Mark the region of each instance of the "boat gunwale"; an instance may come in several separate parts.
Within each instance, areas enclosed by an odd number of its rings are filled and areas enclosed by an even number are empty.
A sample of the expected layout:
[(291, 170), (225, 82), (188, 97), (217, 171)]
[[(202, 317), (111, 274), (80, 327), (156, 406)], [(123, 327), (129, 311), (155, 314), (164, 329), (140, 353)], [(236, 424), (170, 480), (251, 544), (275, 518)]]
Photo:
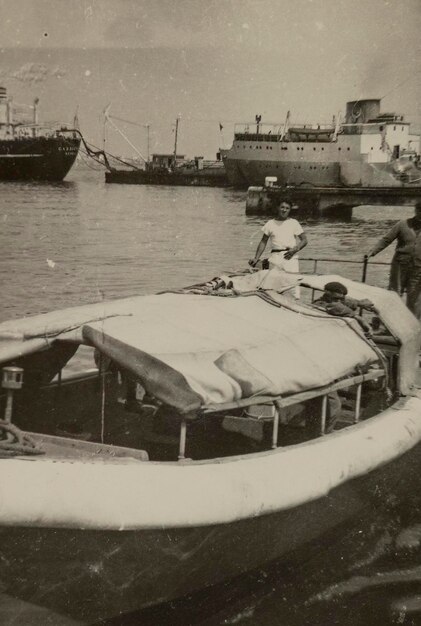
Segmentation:
[[(382, 411), (370, 417), (348, 425), (340, 429), (317, 437), (312, 439), (293, 444), (260, 450), (256, 452), (249, 452), (228, 456), (216, 457), (205, 459), (195, 459), (189, 458), (167, 461), (134, 459), (143, 464), (167, 467), (171, 466), (175, 467), (207, 465), (218, 465), (269, 456), (273, 456), (280, 453), (284, 454), (290, 450), (296, 450), (303, 447), (312, 446), (332, 438), (343, 435), (343, 433), (364, 428), (369, 424), (382, 418), (383, 414), (391, 410), (401, 411), (404, 404), (412, 399), (421, 400), (421, 394), (414, 396), (401, 396), (393, 403)], [(20, 455), (13, 459), (25, 460), (50, 461), (62, 463), (68, 462), (74, 466), (76, 460), (62, 459), (48, 459), (42, 456), (32, 457)], [(88, 443), (93, 446), (97, 445), (107, 449), (123, 449), (129, 451), (140, 452), (140, 448), (133, 448), (98, 442), (85, 442), (81, 443)], [(69, 446), (80, 443), (80, 440), (70, 437), (58, 437), (56, 438), (69, 440)], [(27, 435), (45, 437), (56, 437), (53, 435), (24, 431)], [(96, 460), (87, 461), (85, 457), (79, 461), (82, 465), (94, 464)], [(124, 460), (125, 456), (122, 456), (112, 460), (113, 465), (118, 464), (118, 460)], [(0, 457), (0, 463), (8, 460)], [(103, 458), (98, 459), (103, 465)], [(291, 402), (284, 406), (292, 406)]]
[[(401, 398), (392, 406), (369, 419), (316, 439), (284, 448), (219, 459), (180, 462), (96, 463), (44, 460), (39, 457), (28, 466), (28, 458), (4, 459), (2, 467), (5, 476), (14, 470), (20, 478), (20, 486), (2, 488), (2, 508), (0, 526), (82, 529), (117, 531), (142, 531), (213, 526), (245, 520), (258, 516), (281, 513), (328, 496), (333, 490), (348, 482), (373, 473), (410, 451), (421, 441), (421, 396)], [(32, 480), (37, 486), (45, 480), (48, 484), (32, 501), (28, 502), (28, 486)], [(75, 491), (79, 505), (79, 514), (74, 513)], [(159, 482), (161, 498), (156, 499), (156, 486)], [(276, 475), (278, 489), (270, 490)], [(51, 467), (56, 468), (52, 481)], [(69, 480), (73, 486), (69, 492)], [(329, 449), (336, 454), (327, 454)]]

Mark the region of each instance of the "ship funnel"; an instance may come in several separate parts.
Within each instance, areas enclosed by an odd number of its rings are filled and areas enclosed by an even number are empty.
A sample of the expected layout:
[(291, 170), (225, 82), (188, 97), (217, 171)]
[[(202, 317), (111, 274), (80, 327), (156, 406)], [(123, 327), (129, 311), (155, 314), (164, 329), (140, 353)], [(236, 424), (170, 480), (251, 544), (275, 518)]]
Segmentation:
[(346, 109), (346, 124), (361, 124), (366, 123), (378, 117), (380, 113), (380, 99), (368, 99), (364, 100), (360, 100), (347, 102)]
[(0, 86), (0, 101), (3, 101), (7, 99), (7, 89), (4, 87)]

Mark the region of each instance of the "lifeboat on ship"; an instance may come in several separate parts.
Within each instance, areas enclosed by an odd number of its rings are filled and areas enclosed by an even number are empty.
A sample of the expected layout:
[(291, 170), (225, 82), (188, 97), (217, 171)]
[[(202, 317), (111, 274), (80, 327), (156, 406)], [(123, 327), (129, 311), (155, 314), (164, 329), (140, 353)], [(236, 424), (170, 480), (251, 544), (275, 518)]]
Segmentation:
[(313, 141), (318, 142), (330, 142), (335, 132), (335, 127), (313, 127), (303, 125), (305, 126), (296, 126), (288, 128), (288, 135), (291, 141), (309, 142)]

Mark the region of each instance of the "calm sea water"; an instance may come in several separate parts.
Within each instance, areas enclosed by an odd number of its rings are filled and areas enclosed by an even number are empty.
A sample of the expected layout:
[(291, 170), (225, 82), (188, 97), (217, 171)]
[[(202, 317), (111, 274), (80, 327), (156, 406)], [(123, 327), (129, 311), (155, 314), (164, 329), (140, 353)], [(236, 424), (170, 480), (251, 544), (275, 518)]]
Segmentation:
[[(259, 241), (263, 219), (245, 216), (245, 193), (223, 189), (105, 185), (102, 172), (75, 169), (62, 184), (0, 183), (0, 276), (2, 296), (0, 320), (25, 316), (63, 307), (183, 286), (216, 276), (222, 272), (246, 267)], [(416, 624), (421, 604), (421, 506), (412, 498), (408, 508), (386, 514), (373, 511), (356, 525), (340, 529), (330, 538), (307, 553), (303, 563), (290, 563), (286, 569), (269, 568), (223, 589), (209, 598), (194, 599), (186, 606), (174, 605), (112, 622), (121, 626), (153, 624), (200, 624), (207, 626), (230, 624), (299, 626), (316, 625)], [(312, 220), (303, 223), (310, 243), (302, 255), (358, 260), (396, 219), (413, 214), (410, 208), (364, 207), (355, 210), (351, 221)], [(387, 286), (387, 270), (382, 267), (369, 269), (369, 282)], [(360, 274), (360, 269), (335, 264), (322, 270)], [(378, 256), (379, 261), (390, 261), (392, 249)], [(311, 266), (302, 262), (303, 269)]]
[[(61, 184), (0, 183), (0, 279), (2, 287), (1, 320), (42, 312), (55, 308), (183, 286), (214, 276), (223, 271), (246, 267), (248, 258), (253, 255), (261, 234), (262, 218), (245, 216), (245, 193), (225, 189), (139, 186), (133, 185), (105, 185), (102, 172), (76, 170)], [(357, 208), (351, 222), (311, 221), (304, 224), (309, 238), (309, 244), (302, 256), (338, 257), (361, 260), (363, 254), (394, 220), (403, 215), (411, 215), (411, 208)], [(390, 260), (391, 251), (385, 251), (378, 260)], [(386, 284), (384, 276), (378, 280)]]

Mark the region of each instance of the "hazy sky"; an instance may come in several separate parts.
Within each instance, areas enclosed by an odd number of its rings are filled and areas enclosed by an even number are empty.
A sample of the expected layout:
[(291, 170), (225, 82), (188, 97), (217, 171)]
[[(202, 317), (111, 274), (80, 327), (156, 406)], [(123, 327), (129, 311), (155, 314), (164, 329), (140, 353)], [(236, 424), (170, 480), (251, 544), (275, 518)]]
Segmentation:
[(0, 1), (3, 19), (0, 24), (0, 40), (2, 46), (47, 47), (157, 47), (164, 46), (182, 48), (209, 46), (222, 47), (254, 46), (268, 48), (282, 48), (300, 57), (312, 48), (316, 56), (325, 49), (341, 54), (343, 46), (346, 54), (351, 48), (356, 53), (359, 44), (369, 43), (375, 49), (399, 43), (398, 57), (404, 59), (416, 41), (420, 25), (420, 0), (414, 0), (4, 0)]
[(420, 68), (421, 0), (0, 0), (0, 80), (16, 97), (29, 99), (39, 95), (41, 107), (52, 120), (57, 115), (71, 117), (77, 105), (82, 129), (92, 140), (99, 141), (99, 114), (110, 102), (114, 113), (138, 122), (153, 124), (155, 149), (169, 149), (171, 123), (178, 114), (182, 117), (181, 139), (185, 151), (212, 153), (221, 142), (217, 122), (223, 121), (227, 144), (232, 137), (233, 121), (252, 120), (257, 112), (267, 121), (282, 121), (288, 108), (303, 121), (322, 116), (329, 119), (350, 99), (365, 97), (383, 97), (382, 110), (397, 110), (420, 122), (421, 72)]

